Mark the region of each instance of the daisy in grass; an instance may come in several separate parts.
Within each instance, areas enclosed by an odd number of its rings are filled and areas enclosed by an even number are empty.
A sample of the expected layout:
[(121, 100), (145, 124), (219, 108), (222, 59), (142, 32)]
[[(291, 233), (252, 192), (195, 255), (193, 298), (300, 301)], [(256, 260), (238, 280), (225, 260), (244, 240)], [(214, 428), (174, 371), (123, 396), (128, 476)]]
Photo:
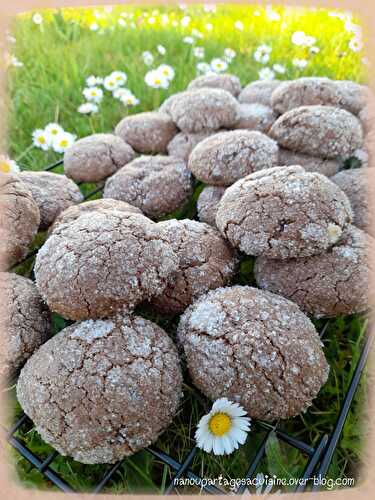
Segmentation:
[(52, 147), (55, 152), (60, 153), (64, 153), (68, 147), (69, 147), (75, 142), (76, 138), (76, 136), (70, 133), (66, 132), (62, 132), (62, 133), (53, 138), (52, 145)]
[(239, 444), (244, 444), (250, 429), (250, 417), (245, 417), (246, 413), (242, 407), (237, 403), (233, 403), (226, 398), (222, 398), (215, 401), (210, 412), (206, 415), (202, 417), (198, 424), (195, 436), (197, 443), (197, 447), (202, 449), (208, 453), (212, 451), (216, 455), (230, 454), (239, 447)]
[(126, 106), (135, 106), (139, 104), (139, 99), (131, 93), (126, 94), (128, 95), (123, 95), (120, 99), (121, 102)]
[(233, 49), (229, 48), (225, 48), (224, 53), (224, 58), (227, 62), (231, 62), (234, 58), (236, 56), (236, 52)]
[(274, 64), (272, 68), (274, 72), (281, 74), (285, 74), (286, 70), (285, 66), (284, 66), (280, 64)]
[(273, 48), (265, 44), (261, 44), (255, 51), (253, 55), (255, 61), (262, 63), (260, 64), (265, 64), (269, 61), (270, 57), (270, 54)]
[(52, 138), (50, 134), (43, 129), (37, 129), (33, 132), (32, 137), (33, 145), (45, 151), (49, 150), (50, 147), (52, 143)]
[(211, 70), (217, 73), (219, 73), (223, 72), (228, 68), (228, 64), (227, 62), (223, 60), (218, 58), (213, 58), (210, 64), (211, 68)]
[(169, 81), (160, 71), (156, 70), (152, 70), (148, 72), (147, 72), (145, 76), (145, 83), (149, 86), (156, 89), (162, 88), (167, 89), (169, 86)]
[(40, 25), (43, 23), (43, 18), (41, 14), (37, 12), (33, 14), (32, 19), (35, 24)]
[(199, 64), (198, 62), (196, 69), (197, 67), (197, 72), (201, 74), (207, 74), (211, 72), (212, 72), (211, 68), (209, 64), (205, 62), (200, 62)]
[(97, 105), (91, 102), (87, 102), (82, 104), (77, 108), (77, 111), (82, 114), (94, 114), (98, 112), (98, 108), (99, 109)]
[(174, 69), (170, 66), (166, 64), (161, 64), (157, 69), (158, 73), (159, 72), (169, 81), (173, 80), (173, 79), (175, 75)]
[(143, 62), (148, 66), (149, 66), (153, 63), (154, 59), (153, 55), (148, 51), (144, 51), (142, 54)]
[(0, 156), (0, 172), (5, 173), (16, 173), (20, 172), (20, 169), (16, 162), (8, 157), (1, 155)]
[(308, 64), (308, 61), (304, 59), (295, 58), (292, 60), (292, 64), (296, 67), (300, 69), (304, 69)]
[(164, 55), (166, 54), (166, 50), (164, 46), (160, 45), (157, 45), (157, 52), (158, 50), (159, 54)]
[(275, 77), (275, 72), (271, 69), (267, 67), (268, 68), (262, 68), (258, 73), (260, 79), (263, 80), (273, 80)]
[(110, 79), (114, 79), (118, 86), (121, 86), (125, 84), (127, 80), (127, 76), (124, 72), (120, 71), (113, 71), (109, 76)]
[(110, 75), (108, 75), (108, 76), (104, 78), (103, 85), (106, 90), (111, 91), (115, 90), (116, 89), (120, 86), (116, 80)]
[(192, 51), (193, 55), (197, 58), (201, 59), (204, 58), (205, 54), (205, 51), (203, 47), (194, 47)]
[(93, 87), (104, 84), (103, 83), (103, 78), (95, 76), (96, 75), (90, 75), (90, 76), (86, 78), (86, 85), (89, 87)]
[(55, 123), (49, 123), (45, 128), (45, 132), (47, 132), (52, 138), (64, 132), (64, 130), (59, 124)]
[(97, 87), (86, 87), (82, 92), (82, 93), (86, 100), (90, 102), (91, 101), (97, 103), (101, 102), (101, 101), (103, 97), (103, 91), (101, 88)]
[(187, 44), (194, 44), (194, 38), (190, 36), (185, 36), (187, 37), (184, 37), (182, 41)]

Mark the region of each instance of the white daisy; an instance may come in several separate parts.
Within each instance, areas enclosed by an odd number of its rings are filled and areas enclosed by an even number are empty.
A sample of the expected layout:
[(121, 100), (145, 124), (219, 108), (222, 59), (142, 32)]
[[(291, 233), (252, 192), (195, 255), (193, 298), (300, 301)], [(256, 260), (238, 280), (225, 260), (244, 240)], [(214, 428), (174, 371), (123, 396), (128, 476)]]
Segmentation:
[(291, 39), (293, 44), (298, 46), (302, 46), (305, 44), (306, 36), (304, 32), (302, 31), (297, 31), (293, 33)]
[(216, 455), (220, 455), (229, 454), (239, 447), (239, 444), (244, 444), (250, 429), (250, 418), (245, 417), (246, 413), (242, 407), (237, 403), (233, 403), (226, 398), (222, 398), (215, 401), (210, 412), (206, 415), (202, 417), (198, 424), (195, 436), (197, 447), (202, 449), (208, 453), (212, 451)]
[(0, 172), (5, 173), (16, 173), (20, 172), (20, 168), (19, 167), (15, 161), (10, 159), (10, 158), (3, 155), (0, 155)]
[(191, 33), (193, 37), (201, 39), (203, 38), (203, 34), (198, 30), (195, 28), (193, 28)]
[(164, 89), (168, 88), (169, 84), (169, 81), (160, 71), (156, 70), (152, 70), (148, 72), (147, 72), (145, 76), (145, 83), (149, 86), (156, 89), (160, 88), (164, 88)]
[(207, 23), (205, 26), (205, 28), (207, 31), (211, 31), (213, 30), (213, 26), (212, 23)]
[(64, 132), (64, 131), (63, 127), (56, 123), (49, 123), (45, 128), (45, 132), (51, 136), (52, 138)]
[(126, 21), (122, 18), (119, 18), (117, 22), (118, 22), (118, 24), (122, 27), (126, 27), (127, 25)]
[(243, 23), (241, 23), (243, 22), (238, 20), (234, 23), (234, 27), (239, 30), (242, 31), (243, 31), (244, 27)]
[(43, 23), (43, 19), (42, 15), (38, 12), (37, 12), (33, 14), (32, 19), (32, 20), (35, 24), (40, 25)]
[(166, 54), (166, 50), (165, 47), (159, 44), (158, 46), (157, 44), (157, 50), (161, 55), (165, 55)]
[(276, 21), (280, 20), (280, 16), (277, 12), (272, 9), (272, 7), (268, 6), (266, 9), (266, 15), (268, 19), (272, 21)]
[(316, 54), (320, 52), (320, 48), (316, 46), (312, 46), (311, 48), (310, 46), (309, 52), (312, 54)]
[(68, 147), (69, 147), (75, 142), (76, 136), (72, 134), (67, 132), (63, 132), (55, 137), (54, 138), (52, 142), (52, 147), (55, 152), (60, 153), (64, 153)]
[(355, 37), (351, 39), (349, 43), (349, 48), (354, 52), (360, 52), (363, 48), (363, 44), (362, 40), (358, 37)]
[(228, 64), (227, 62), (223, 60), (218, 58), (213, 58), (210, 64), (212, 71), (219, 73), (223, 72), (228, 68)]
[(229, 62), (233, 60), (236, 55), (236, 53), (233, 49), (229, 48), (225, 48), (224, 51), (224, 59)]
[(96, 31), (99, 29), (99, 25), (96, 23), (92, 23), (89, 28), (90, 28), (90, 30), (95, 32)]
[(23, 62), (19, 61), (17, 57), (13, 55), (13, 56), (10, 57), (10, 64), (15, 67), (22, 67), (24, 66)]
[(154, 59), (153, 55), (148, 51), (144, 51), (142, 54), (143, 62), (148, 66), (149, 66), (153, 63)]
[(118, 86), (121, 86), (125, 84), (127, 80), (127, 74), (121, 71), (114, 71), (109, 75), (109, 79), (114, 79)]
[(148, 23), (152, 25), (155, 24), (156, 20), (155, 17), (151, 17), (148, 19)]
[(132, 93), (128, 93), (127, 95), (123, 95), (120, 99), (121, 102), (126, 106), (134, 106), (139, 104), (139, 99), (135, 97)]
[(275, 77), (275, 73), (271, 68), (265, 67), (267, 68), (262, 68), (258, 73), (260, 79), (263, 80), (273, 80)]
[(115, 78), (114, 78), (110, 75), (108, 75), (108, 76), (104, 78), (103, 85), (106, 90), (111, 91), (112, 91), (120, 87), (119, 83), (117, 82)]
[(85, 98), (87, 101), (91, 101), (97, 103), (101, 102), (101, 101), (103, 97), (103, 91), (101, 88), (97, 87), (88, 87), (83, 89), (82, 93)]
[(286, 70), (285, 66), (284, 66), (280, 64), (274, 64), (273, 67), (273, 69), (276, 73), (285, 74)]
[(52, 138), (51, 138), (50, 134), (43, 129), (36, 129), (32, 134), (33, 145), (45, 151), (49, 150), (50, 147), (52, 142)]
[(266, 64), (269, 60), (270, 58), (270, 54), (273, 48), (265, 44), (261, 44), (263, 45), (258, 46), (253, 55), (254, 59), (262, 64)]
[(96, 75), (90, 75), (90, 76), (86, 78), (86, 85), (89, 87), (93, 87), (99, 85), (101, 85), (103, 82), (103, 78), (95, 76)]
[(292, 64), (296, 67), (300, 69), (301, 69), (305, 68), (308, 64), (308, 61), (305, 59), (294, 58), (292, 61)]
[(194, 47), (192, 51), (193, 55), (197, 58), (202, 59), (200, 58), (204, 58), (205, 54), (205, 51), (203, 47)]
[(209, 64), (205, 62), (201, 62), (197, 64), (197, 72), (200, 73), (206, 74), (210, 72), (211, 72), (211, 68)]
[(97, 113), (99, 108), (98, 107), (95, 103), (91, 102), (87, 102), (82, 104), (77, 108), (77, 111), (82, 114), (92, 114)]
[(119, 88), (113, 90), (112, 94), (114, 98), (119, 99), (126, 95), (131, 94), (131, 91), (128, 89), (123, 87), (119, 87)]
[(163, 64), (159, 66), (156, 71), (160, 72), (165, 78), (169, 81), (173, 80), (175, 73), (174, 69), (170, 66), (166, 64)]
[(194, 38), (189, 36), (185, 36), (187, 37), (184, 37), (182, 41), (187, 44), (194, 44)]
[(181, 26), (186, 27), (188, 26), (191, 20), (192, 19), (188, 16), (184, 16), (181, 20), (180, 22)]

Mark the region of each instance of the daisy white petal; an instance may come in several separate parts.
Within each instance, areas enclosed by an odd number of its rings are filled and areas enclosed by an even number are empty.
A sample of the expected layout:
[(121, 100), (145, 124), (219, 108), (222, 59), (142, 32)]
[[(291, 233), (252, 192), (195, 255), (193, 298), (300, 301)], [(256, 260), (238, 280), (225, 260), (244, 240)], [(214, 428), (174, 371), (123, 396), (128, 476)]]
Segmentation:
[(98, 112), (98, 108), (99, 109), (97, 105), (91, 102), (87, 102), (82, 104), (77, 108), (77, 111), (82, 114), (93, 114)]
[(83, 89), (82, 93), (86, 100), (98, 103), (102, 100), (103, 96), (103, 91), (101, 88), (97, 87), (88, 87), (84, 89)]
[(11, 158), (1, 155), (0, 156), (0, 172), (3, 173), (16, 173), (20, 172), (20, 168), (15, 161), (10, 159)]
[(161, 73), (166, 79), (170, 81), (173, 80), (173, 79), (175, 75), (174, 69), (170, 66), (166, 64), (161, 64), (157, 69), (157, 71)]
[(64, 153), (68, 147), (69, 147), (75, 142), (76, 136), (72, 134), (67, 132), (63, 132), (54, 138), (52, 144), (53, 150), (58, 153)]
[(224, 448), (223, 443), (221, 438), (215, 436), (213, 439), (213, 451), (215, 455), (223, 455), (224, 453)]
[(45, 151), (49, 150), (50, 147), (52, 143), (52, 139), (49, 133), (47, 132), (43, 129), (36, 129), (32, 134), (33, 145)]

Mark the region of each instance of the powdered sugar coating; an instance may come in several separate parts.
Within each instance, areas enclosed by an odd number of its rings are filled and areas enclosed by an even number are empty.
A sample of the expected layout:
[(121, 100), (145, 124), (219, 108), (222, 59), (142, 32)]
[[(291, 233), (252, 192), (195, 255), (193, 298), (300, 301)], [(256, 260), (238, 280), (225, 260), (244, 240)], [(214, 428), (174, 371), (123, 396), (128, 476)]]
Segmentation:
[(369, 218), (368, 197), (369, 193), (368, 190), (372, 188), (365, 169), (361, 168), (357, 169), (345, 170), (341, 171), (332, 177), (332, 181), (339, 186), (349, 199), (353, 212), (353, 224), (358, 227), (365, 230), (370, 229)]
[(177, 132), (177, 130), (172, 120), (166, 113), (158, 112), (144, 112), (126, 117), (118, 123), (115, 129), (115, 133), (134, 148), (138, 152), (146, 154), (158, 154), (166, 153), (168, 144)]
[(281, 295), (297, 303), (304, 311), (317, 317), (331, 317), (362, 312), (368, 308), (369, 267), (368, 260), (369, 251), (368, 246), (374, 249), (374, 240), (359, 229), (348, 225), (341, 240), (327, 252), (308, 258), (284, 260), (273, 260), (261, 257), (256, 260), (254, 271), (257, 283), (262, 288)]
[(304, 168), (305, 171), (319, 173), (328, 177), (335, 175), (339, 170), (341, 163), (339, 159), (326, 159), (291, 151), (283, 148), (279, 148), (279, 158), (278, 162), (280, 166), (289, 166), (298, 165)]
[(294, 303), (274, 294), (246, 286), (234, 286), (210, 291), (188, 308), (181, 318), (178, 328), (178, 338), (184, 349), (190, 374), (195, 385), (212, 400), (223, 397), (239, 403), (245, 408), (250, 417), (270, 421), (275, 419), (292, 417), (304, 411), (309, 407), (328, 377), (329, 367), (324, 356), (319, 337), (313, 325)]
[(168, 145), (167, 149), (169, 155), (175, 157), (180, 158), (187, 162), (192, 151), (197, 144), (214, 133), (216, 132), (186, 133), (180, 132), (172, 139)]
[(198, 198), (197, 203), (197, 211), (199, 220), (212, 226), (216, 228), (216, 216), (219, 203), (226, 189), (225, 187), (217, 186), (206, 186), (201, 192)]
[(62, 175), (49, 172), (41, 172), (23, 171), (18, 175), (23, 183), (27, 186), (39, 208), (40, 214), (40, 229), (45, 230), (51, 225), (59, 214), (70, 206), (77, 204), (83, 201), (83, 196), (77, 185), (73, 181)]
[(363, 141), (363, 134), (361, 124), (355, 116), (345, 110), (329, 106), (320, 106), (304, 106), (292, 109), (279, 117), (270, 129), (270, 135), (284, 148), (302, 153), (324, 158), (347, 158), (357, 149), (362, 147)]
[(360, 84), (356, 82), (348, 80), (336, 80), (335, 82), (342, 94), (342, 106), (353, 114), (357, 115), (365, 108), (366, 104), (369, 99), (373, 98), (373, 95), (368, 87)]
[(146, 215), (156, 218), (174, 211), (180, 208), (185, 204), (192, 192), (192, 177), (183, 160), (178, 158), (158, 155), (159, 156), (140, 156), (105, 182), (103, 197), (125, 201), (141, 209)]
[(298, 165), (293, 167), (277, 167), (257, 172), (238, 181), (226, 190), (219, 204), (216, 220), (217, 226), (222, 234), (237, 248), (249, 255), (263, 255), (273, 258), (282, 258), (301, 257), (319, 254), (337, 242), (346, 226), (352, 219), (352, 213), (349, 201), (340, 188), (322, 174), (306, 172)]
[(278, 80), (258, 80), (249, 83), (248, 85), (244, 87), (239, 95), (238, 99), (240, 103), (252, 104), (256, 103), (271, 107), (271, 96), (274, 91), (282, 82)]
[(51, 445), (63, 456), (70, 456), (80, 462), (89, 464), (113, 463), (153, 443), (171, 422), (177, 410), (181, 394), (182, 376), (176, 349), (167, 334), (154, 323), (136, 316), (117, 316), (110, 320), (90, 320), (67, 327), (47, 342), (29, 360), (22, 371), (17, 384), (18, 399), (25, 412), (33, 421), (43, 440)]
[(184, 132), (196, 133), (208, 130), (217, 130), (221, 128), (230, 128), (237, 122), (238, 118), (239, 108), (237, 100), (227, 91), (219, 89), (202, 88), (202, 89), (187, 91), (175, 95), (168, 105), (168, 111), (177, 127)]
[(40, 296), (34, 283), (29, 279), (13, 273), (0, 272), (0, 291), (1, 295), (0, 314), (0, 375), (7, 378), (15, 375), (24, 363), (48, 338), (51, 332), (51, 326), (50, 315)]
[(256, 130), (265, 133), (267, 133), (272, 125), (274, 123), (278, 116), (272, 109), (272, 108), (259, 103), (245, 104), (240, 104), (239, 109), (239, 120), (236, 124), (234, 128), (237, 129), (243, 129)]
[(42, 296), (52, 310), (66, 318), (75, 320), (107, 317), (119, 311), (130, 311), (140, 302), (162, 292), (178, 269), (178, 258), (157, 230), (155, 225), (142, 215), (132, 214), (124, 217), (122, 213), (104, 209), (83, 214), (74, 221), (66, 224), (60, 224), (53, 232), (37, 254), (34, 270), (38, 288)]
[(158, 224), (158, 228), (163, 236), (167, 238), (173, 250), (179, 258), (179, 270), (174, 279), (163, 292), (152, 300), (153, 306), (164, 313), (169, 314), (181, 313), (196, 299), (209, 290), (224, 286), (229, 283), (237, 267), (237, 258), (233, 249), (221, 236), (217, 230), (206, 224), (187, 219), (185, 220), (169, 220)]
[(77, 141), (67, 149), (64, 155), (64, 171), (67, 176), (73, 179), (77, 182), (97, 182), (106, 178), (128, 163), (134, 158), (135, 154), (131, 146), (115, 135), (101, 133), (91, 135)]
[(40, 222), (40, 214), (38, 206), (34, 200), (30, 191), (18, 176), (9, 174), (0, 174), (0, 270), (5, 270), (21, 260), (27, 255), (29, 247), (38, 230)]
[(235, 75), (229, 74), (208, 74), (199, 76), (190, 82), (187, 88), (188, 90), (192, 90), (204, 88), (212, 88), (221, 89), (229, 92), (235, 97), (237, 97), (241, 90), (241, 84), (239, 79)]
[(276, 165), (278, 160), (278, 148), (277, 143), (265, 135), (257, 131), (240, 130), (223, 132), (213, 135), (202, 141), (194, 148), (189, 158), (188, 166), (196, 178), (210, 185), (229, 186), (239, 179), (255, 171), (271, 167)]

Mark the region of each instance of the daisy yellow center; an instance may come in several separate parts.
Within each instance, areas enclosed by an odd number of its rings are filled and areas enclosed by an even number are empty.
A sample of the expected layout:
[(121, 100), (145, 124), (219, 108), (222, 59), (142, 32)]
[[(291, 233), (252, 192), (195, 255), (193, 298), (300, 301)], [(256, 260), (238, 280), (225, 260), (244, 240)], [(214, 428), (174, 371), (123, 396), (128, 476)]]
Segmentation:
[(38, 139), (38, 140), (40, 144), (44, 144), (46, 143), (46, 139), (42, 136), (41, 135)]
[(155, 84), (160, 84), (161, 82), (161, 80), (159, 79), (155, 79)]
[(169, 74), (168, 70), (164, 70), (163, 73), (164, 75), (168, 76), (168, 72)]
[(122, 80), (122, 77), (121, 76), (117, 76), (116, 79), (118, 81)]
[(208, 425), (209, 425), (210, 432), (216, 436), (222, 436), (228, 432), (231, 427), (231, 420), (229, 416), (227, 414), (223, 413), (218, 413), (211, 417), (211, 418)]
[(60, 141), (60, 146), (62, 147), (66, 147), (68, 145), (68, 141), (65, 139), (64, 139)]
[(0, 171), (4, 173), (9, 173), (11, 169), (10, 170), (10, 165), (6, 162), (1, 162), (0, 165)]
[(92, 96), (96, 96), (96, 91), (92, 91), (91, 94)]

